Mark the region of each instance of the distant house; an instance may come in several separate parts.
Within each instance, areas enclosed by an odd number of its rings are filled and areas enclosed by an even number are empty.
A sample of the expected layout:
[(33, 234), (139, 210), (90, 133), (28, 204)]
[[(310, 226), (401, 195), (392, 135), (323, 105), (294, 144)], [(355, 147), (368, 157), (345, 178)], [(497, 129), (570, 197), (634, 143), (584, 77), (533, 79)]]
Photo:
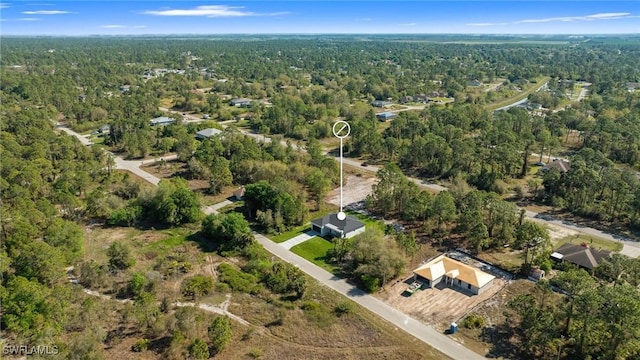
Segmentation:
[(250, 107), (251, 105), (251, 100), (246, 98), (233, 98), (235, 99), (231, 99), (229, 104), (232, 106), (239, 107)]
[(400, 97), (398, 100), (399, 103), (406, 103), (415, 101), (415, 100), (414, 96), (402, 96), (404, 97)]
[(388, 121), (396, 117), (397, 116), (395, 113), (389, 112), (384, 112), (386, 113), (382, 113), (376, 114), (377, 119), (381, 121)]
[(596, 250), (587, 246), (586, 244), (576, 245), (577, 244), (566, 243), (550, 255), (551, 259), (560, 262), (569, 262), (591, 271), (594, 268), (600, 263), (611, 255), (611, 252), (604, 250)]
[(203, 140), (209, 138), (213, 136), (219, 135), (223, 132), (221, 130), (212, 128), (208, 128), (198, 131), (196, 134), (196, 138), (200, 140)]
[(432, 288), (439, 283), (444, 282), (446, 286), (457, 287), (463, 290), (478, 295), (485, 291), (496, 277), (478, 269), (451, 258), (443, 254), (439, 256), (414, 270), (413, 269), (414, 279), (424, 283), (423, 288)]
[(176, 119), (171, 118), (167, 117), (159, 117), (150, 120), (151, 126), (160, 126), (172, 124), (176, 123)]
[(481, 81), (477, 80), (471, 80), (473, 81), (469, 81), (468, 85), (472, 87), (478, 87), (482, 85), (483, 83)]
[(203, 114), (202, 117), (202, 119), (210, 119), (210, 115), (208, 114)]
[(106, 124), (99, 127), (98, 132), (100, 134), (105, 134), (110, 133), (110, 128), (111, 128), (109, 124)]
[(131, 85), (123, 85), (119, 87), (119, 90), (124, 93), (125, 92), (126, 92), (130, 91)]
[(243, 186), (233, 192), (233, 194), (236, 200), (240, 200), (244, 197), (245, 193), (245, 187)]
[(537, 282), (543, 279), (544, 279), (545, 273), (545, 271), (540, 269), (541, 268), (533, 268), (529, 274), (527, 278), (533, 281)]
[(378, 100), (376, 100), (372, 102), (371, 105), (375, 107), (387, 107), (392, 105), (392, 102), (388, 101)]
[(557, 169), (561, 172), (565, 173), (569, 171), (571, 167), (569, 162), (563, 159), (554, 159), (554, 160), (541, 168), (540, 171), (546, 172), (553, 168)]
[(333, 213), (311, 221), (311, 230), (317, 232), (322, 236), (328, 235), (339, 238), (350, 238), (365, 231), (365, 224), (353, 216), (348, 216), (343, 220), (339, 220), (336, 213)]
[(638, 82), (628, 82), (625, 84), (628, 91), (630, 92), (634, 92), (639, 89), (640, 89), (640, 83)]

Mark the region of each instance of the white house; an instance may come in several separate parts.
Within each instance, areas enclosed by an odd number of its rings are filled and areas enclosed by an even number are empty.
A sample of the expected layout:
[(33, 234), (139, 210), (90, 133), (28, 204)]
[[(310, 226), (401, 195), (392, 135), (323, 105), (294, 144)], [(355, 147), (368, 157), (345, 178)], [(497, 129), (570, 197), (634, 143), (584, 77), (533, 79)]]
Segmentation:
[(365, 231), (365, 224), (360, 221), (355, 217), (351, 216), (347, 216), (344, 220), (339, 220), (336, 213), (333, 213), (311, 221), (311, 230), (312, 230), (318, 233), (322, 236), (330, 235), (334, 237), (343, 238), (350, 238)]
[(477, 295), (482, 293), (496, 277), (444, 255), (440, 255), (431, 261), (419, 267), (413, 271), (415, 279), (424, 282), (423, 288), (431, 288), (443, 281), (448, 286), (457, 287), (463, 290)]
[(151, 120), (150, 119), (151, 126), (155, 126), (172, 124), (176, 122), (176, 120), (172, 118), (166, 117), (159, 117)]
[(208, 128), (198, 131), (196, 134), (196, 138), (200, 140), (203, 140), (209, 138), (213, 136), (219, 135), (223, 132), (221, 130), (212, 128)]

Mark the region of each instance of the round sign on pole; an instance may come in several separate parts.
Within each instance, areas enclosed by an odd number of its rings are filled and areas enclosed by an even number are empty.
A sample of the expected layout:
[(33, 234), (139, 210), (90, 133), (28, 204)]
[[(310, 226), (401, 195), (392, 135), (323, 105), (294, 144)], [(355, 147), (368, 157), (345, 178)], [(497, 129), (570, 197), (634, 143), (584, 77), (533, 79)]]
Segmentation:
[(342, 139), (347, 137), (350, 133), (350, 125), (345, 121), (339, 120), (333, 125), (332, 130), (333, 134), (338, 138)]

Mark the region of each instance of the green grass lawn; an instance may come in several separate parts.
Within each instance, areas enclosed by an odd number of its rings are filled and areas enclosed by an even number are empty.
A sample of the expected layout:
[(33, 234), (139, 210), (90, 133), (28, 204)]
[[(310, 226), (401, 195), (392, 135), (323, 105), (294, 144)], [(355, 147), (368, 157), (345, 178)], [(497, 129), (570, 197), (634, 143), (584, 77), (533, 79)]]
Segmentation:
[(165, 253), (178, 246), (184, 244), (188, 236), (184, 234), (171, 234), (173, 235), (165, 239), (154, 242), (146, 246), (144, 250), (150, 250), (157, 251), (161, 253)]
[(328, 251), (333, 248), (333, 244), (331, 242), (320, 237), (315, 237), (291, 248), (290, 250), (294, 253), (306, 259), (328, 271), (335, 274), (339, 271), (339, 267), (328, 264), (325, 262), (325, 258)]
[(352, 211), (346, 211), (347, 214), (354, 216), (364, 223), (367, 228), (373, 227), (377, 228), (384, 233), (385, 229), (385, 225), (382, 221), (376, 220), (373, 219), (365, 215)]
[(622, 243), (604, 239), (594, 236), (582, 234), (578, 235), (571, 235), (564, 238), (558, 240), (555, 248), (558, 248), (566, 243), (578, 244), (585, 243), (589, 246), (595, 249), (600, 249), (612, 251), (617, 252), (621, 251), (623, 247)]
[(279, 234), (274, 236), (270, 236), (271, 240), (277, 243), (281, 243), (301, 234), (310, 229), (310, 225), (308, 224), (309, 223), (302, 225), (285, 232)]

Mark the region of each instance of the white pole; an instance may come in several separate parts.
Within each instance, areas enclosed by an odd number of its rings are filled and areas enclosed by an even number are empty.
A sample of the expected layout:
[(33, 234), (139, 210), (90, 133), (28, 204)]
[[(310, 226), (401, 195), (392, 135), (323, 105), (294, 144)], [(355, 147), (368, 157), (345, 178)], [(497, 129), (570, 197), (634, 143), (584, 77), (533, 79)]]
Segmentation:
[(340, 139), (340, 213), (344, 212), (343, 211), (343, 141), (341, 137)]

